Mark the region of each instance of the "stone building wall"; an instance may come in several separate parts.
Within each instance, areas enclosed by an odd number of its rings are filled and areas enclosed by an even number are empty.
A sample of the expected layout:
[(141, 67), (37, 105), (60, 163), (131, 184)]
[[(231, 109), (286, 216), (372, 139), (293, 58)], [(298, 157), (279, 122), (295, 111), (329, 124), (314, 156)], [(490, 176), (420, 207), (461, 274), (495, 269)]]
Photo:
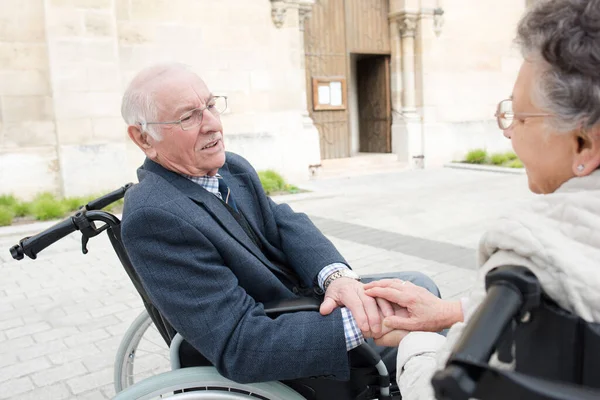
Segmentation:
[(135, 179), (135, 169), (143, 160), (142, 153), (129, 142), (120, 114), (121, 93), (135, 73), (145, 66), (161, 62), (183, 62), (201, 75), (213, 92), (229, 96), (229, 111), (222, 117), (227, 149), (244, 154), (258, 169), (275, 168), (291, 179), (307, 179), (309, 164), (319, 164), (318, 133), (304, 118), (306, 111), (302, 48), (298, 8), (287, 11), (282, 29), (276, 28), (271, 18), (271, 5), (269, 1), (226, 0), (4, 0), (0, 4), (0, 62), (0, 89), (0, 191), (28, 198), (41, 191), (50, 191), (67, 196), (108, 190)]
[(516, 32), (516, 25), (525, 10), (526, 0), (483, 1), (479, 0), (443, 0), (444, 22), (439, 37), (430, 29), (420, 32), (422, 38), (417, 49), (417, 69), (421, 69), (421, 75), (416, 84), (418, 113), (423, 116), (424, 146), (427, 166), (436, 166), (452, 160), (462, 159), (467, 151), (476, 148), (487, 148), (490, 152), (510, 150), (510, 143), (498, 128), (494, 116), (497, 103), (509, 97), (522, 59), (514, 40)]

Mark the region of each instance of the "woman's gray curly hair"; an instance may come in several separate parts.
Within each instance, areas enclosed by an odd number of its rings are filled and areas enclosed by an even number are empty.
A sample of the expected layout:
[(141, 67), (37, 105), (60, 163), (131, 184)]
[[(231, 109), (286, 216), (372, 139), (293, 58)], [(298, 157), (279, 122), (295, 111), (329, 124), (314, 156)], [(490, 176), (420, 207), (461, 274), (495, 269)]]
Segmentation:
[(525, 58), (534, 62), (542, 60), (543, 72), (537, 84), (537, 89), (533, 99), (537, 105), (557, 116), (553, 124), (560, 132), (568, 132), (580, 128), (586, 130), (600, 123), (600, 0), (540, 0), (526, 14), (519, 23), (517, 41)]

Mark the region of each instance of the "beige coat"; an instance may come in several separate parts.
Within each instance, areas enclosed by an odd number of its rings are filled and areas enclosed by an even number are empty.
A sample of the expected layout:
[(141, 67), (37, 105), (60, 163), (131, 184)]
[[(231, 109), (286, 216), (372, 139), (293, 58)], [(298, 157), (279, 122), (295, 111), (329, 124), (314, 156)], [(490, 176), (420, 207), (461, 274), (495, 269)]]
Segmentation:
[[(587, 321), (600, 323), (600, 170), (589, 176), (572, 179), (564, 184), (553, 194), (539, 196), (532, 202), (516, 210), (510, 215), (499, 220), (495, 227), (482, 237), (478, 253), (479, 279), (468, 300), (462, 303), (467, 322), (485, 296), (484, 277), (487, 272), (496, 267), (504, 265), (521, 265), (529, 268), (537, 275), (545, 292), (562, 307), (577, 314)], [(465, 323), (457, 323), (450, 329), (447, 338), (434, 333), (422, 332), (411, 332), (400, 344), (398, 354), (398, 383), (404, 400), (422, 400), (435, 398), (430, 382), (435, 371), (444, 366), (454, 345), (464, 329)]]

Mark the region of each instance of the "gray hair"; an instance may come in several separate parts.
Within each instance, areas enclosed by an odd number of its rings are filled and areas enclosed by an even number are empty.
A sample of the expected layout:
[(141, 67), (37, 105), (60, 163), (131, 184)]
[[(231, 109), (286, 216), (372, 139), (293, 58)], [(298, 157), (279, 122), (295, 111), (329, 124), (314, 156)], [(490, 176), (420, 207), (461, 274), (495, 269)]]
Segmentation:
[(177, 63), (170, 63), (168, 64), (159, 64), (144, 69), (135, 76), (127, 88), (123, 96), (121, 110), (122, 117), (128, 125), (140, 126), (142, 133), (146, 133), (156, 140), (160, 141), (162, 137), (160, 130), (156, 128), (156, 125), (146, 125), (145, 122), (155, 122), (158, 117), (158, 107), (154, 95), (152, 84), (155, 79), (161, 76), (167, 76), (178, 73), (184, 72), (190, 72), (187, 66)]
[(536, 89), (533, 95), (533, 102), (556, 116), (552, 122), (559, 131), (566, 132), (581, 128), (586, 130), (600, 123), (600, 0), (539, 0), (526, 14), (519, 23), (517, 41), (525, 58), (536, 63), (541, 61), (542, 72), (535, 85)]

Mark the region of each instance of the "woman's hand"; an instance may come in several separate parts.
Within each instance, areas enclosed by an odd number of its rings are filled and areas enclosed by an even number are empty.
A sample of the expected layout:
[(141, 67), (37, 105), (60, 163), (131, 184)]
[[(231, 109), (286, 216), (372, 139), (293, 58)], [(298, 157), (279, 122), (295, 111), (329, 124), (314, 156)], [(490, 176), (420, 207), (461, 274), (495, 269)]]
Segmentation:
[[(395, 279), (387, 279), (372, 282), (365, 285), (366, 294), (375, 298), (381, 298), (406, 309), (405, 315), (386, 316), (383, 322), (385, 328), (407, 331), (425, 331), (438, 332), (451, 326), (455, 323), (463, 320), (462, 309), (460, 301), (448, 301), (440, 299), (426, 289), (408, 282)], [(400, 334), (395, 334), (394, 341), (400, 336), (405, 337)]]

